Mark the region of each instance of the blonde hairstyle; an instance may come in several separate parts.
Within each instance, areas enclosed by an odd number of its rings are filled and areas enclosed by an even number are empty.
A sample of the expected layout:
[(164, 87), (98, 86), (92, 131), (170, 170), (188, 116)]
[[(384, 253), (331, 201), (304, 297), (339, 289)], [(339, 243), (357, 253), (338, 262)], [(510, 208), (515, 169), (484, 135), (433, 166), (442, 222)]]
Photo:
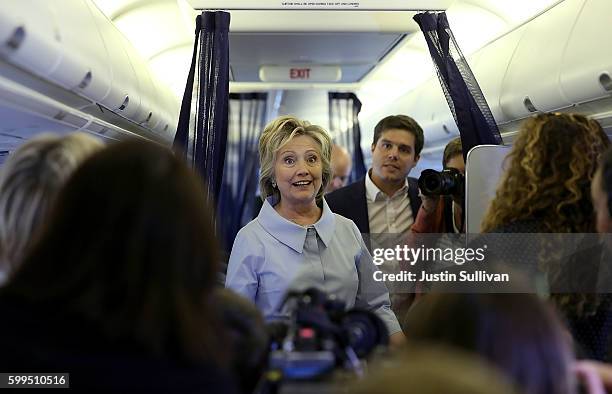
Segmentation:
[(304, 135), (313, 138), (319, 147), (322, 166), (322, 185), (316, 196), (317, 203), (321, 202), (326, 188), (332, 177), (332, 172), (330, 163), (331, 159), (332, 142), (328, 133), (321, 126), (311, 125), (308, 121), (303, 121), (293, 116), (285, 115), (277, 118), (270, 122), (264, 129), (259, 141), (260, 173), (260, 185), (261, 197), (265, 200), (268, 196), (273, 196), (277, 199), (281, 198), (277, 188), (273, 186), (272, 182), (274, 178), (274, 166), (276, 159), (277, 152), (294, 137)]
[(552, 114), (548, 113), (535, 116), (525, 122), (506, 161), (507, 169), (496, 192), (496, 196), (489, 207), (482, 224), (482, 231), (487, 232), (520, 220), (536, 219), (544, 227), (539, 231), (555, 233), (578, 232), (593, 232), (594, 228), (592, 204), (590, 200), (590, 184), (600, 156), (609, 144), (609, 140), (598, 123), (579, 114)]
[(42, 220), (46, 214), (52, 201), (66, 180), (83, 160), (104, 146), (99, 140), (85, 133), (76, 132), (62, 136), (51, 134), (43, 134), (33, 138), (22, 145), (8, 157), (0, 174), (0, 270), (9, 273), (15, 269), (32, 239)]
[(371, 393), (386, 394), (513, 394), (519, 393), (510, 380), (495, 367), (476, 355), (464, 352), (456, 348), (447, 347), (432, 343), (421, 344), (409, 343), (401, 353), (396, 353), (393, 362), (386, 362), (373, 367), (367, 377), (350, 387), (349, 392), (357, 394), (367, 394)]

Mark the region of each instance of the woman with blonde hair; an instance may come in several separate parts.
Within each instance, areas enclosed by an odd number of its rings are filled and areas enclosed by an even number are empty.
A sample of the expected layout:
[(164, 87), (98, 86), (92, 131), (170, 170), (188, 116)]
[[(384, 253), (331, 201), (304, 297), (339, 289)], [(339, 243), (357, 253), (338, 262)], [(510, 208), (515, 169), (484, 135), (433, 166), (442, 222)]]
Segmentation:
[(383, 283), (374, 281), (373, 274), (376, 269), (359, 231), (353, 222), (339, 215), (332, 213), (323, 196), (325, 189), (331, 178), (330, 160), (332, 145), (330, 137), (324, 129), (291, 116), (282, 116), (267, 124), (260, 138), (259, 149), (261, 173), (260, 186), (262, 196), (265, 200), (259, 215), (237, 234), (229, 259), (226, 286), (253, 301), (263, 313), (266, 320), (282, 320), (288, 318), (288, 311), (281, 305), (288, 290), (303, 290), (316, 287), (344, 302), (347, 308), (356, 307), (372, 311), (384, 321), (393, 342), (401, 342), (403, 336), (397, 320), (390, 308), (389, 294)]
[(7, 277), (16, 267), (29, 245), (52, 201), (62, 185), (82, 161), (103, 147), (102, 142), (90, 135), (80, 132), (75, 132), (64, 135), (42, 134), (33, 138), (22, 145), (8, 157), (2, 168), (0, 179), (0, 284), (3, 276)]

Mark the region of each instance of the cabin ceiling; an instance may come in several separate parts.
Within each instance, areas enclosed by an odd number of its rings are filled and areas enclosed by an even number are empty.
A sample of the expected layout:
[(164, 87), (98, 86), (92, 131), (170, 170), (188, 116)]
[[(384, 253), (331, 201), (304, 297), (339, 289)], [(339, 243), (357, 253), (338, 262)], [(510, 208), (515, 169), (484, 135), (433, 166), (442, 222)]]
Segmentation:
[[(182, 95), (191, 58), (195, 16), (200, 12), (193, 9), (192, 4), (205, 8), (227, 7), (231, 14), (230, 39), (231, 91), (318, 88), (356, 91), (371, 98), (372, 102), (380, 102), (380, 97), (393, 97), (413, 88), (433, 75), (433, 69), (425, 43), (417, 25), (412, 19), (415, 13), (406, 9), (411, 3), (415, 9), (432, 8), (445, 9), (457, 40), (466, 54), (473, 52), (492, 39), (561, 0), (385, 0), (361, 0), (350, 3), (366, 6), (376, 6), (377, 10), (344, 10), (340, 12), (325, 10), (278, 10), (281, 1), (261, 0), (92, 0), (105, 13), (148, 62), (154, 74), (174, 91), (178, 99)], [(299, 82), (277, 83), (264, 82), (259, 79), (259, 67), (267, 65), (291, 66), (295, 64), (330, 65), (342, 68), (342, 79), (336, 83), (309, 83)]]
[(347, 33), (301, 33), (230, 33), (230, 47), (231, 81), (240, 83), (244, 82), (255, 83), (261, 83), (259, 73), (261, 66), (282, 66), (293, 65), (316, 66), (338, 66), (341, 71), (340, 83), (357, 83), (385, 57), (406, 35), (401, 33), (375, 33), (369, 32)]

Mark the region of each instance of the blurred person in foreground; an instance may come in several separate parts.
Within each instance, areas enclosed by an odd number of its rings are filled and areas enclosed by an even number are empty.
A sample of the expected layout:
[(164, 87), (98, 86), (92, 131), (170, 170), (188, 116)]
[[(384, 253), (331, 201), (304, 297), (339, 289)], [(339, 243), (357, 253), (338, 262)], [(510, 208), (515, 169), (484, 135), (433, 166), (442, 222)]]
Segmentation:
[(571, 394), (575, 392), (576, 379), (572, 370), (573, 357), (569, 338), (552, 308), (534, 294), (468, 294), (432, 293), (424, 296), (419, 299), (404, 318), (404, 325), (407, 337), (414, 343), (451, 346), (478, 355), (501, 371), (525, 394)]
[(510, 381), (493, 366), (480, 357), (445, 346), (417, 346), (410, 344), (405, 351), (406, 355), (396, 359), (384, 368), (374, 366), (369, 376), (352, 388), (351, 393), (360, 394), (497, 394), (518, 394), (522, 392), (515, 390)]
[(117, 143), (93, 155), (81, 165), (60, 192), (39, 237), (8, 285), (0, 291), (0, 314), (4, 317), (0, 329), (0, 371), (16, 371), (70, 372), (70, 388), (79, 391), (131, 392), (142, 391), (233, 393), (235, 383), (224, 373), (222, 348), (224, 341), (211, 301), (218, 261), (217, 250), (211, 218), (203, 187), (198, 177), (168, 149), (151, 143), (128, 141)]
[(5, 282), (17, 266), (30, 245), (32, 240), (57, 193), (66, 180), (83, 160), (103, 147), (103, 143), (91, 135), (80, 132), (74, 132), (64, 135), (44, 133), (29, 140), (9, 155), (0, 172), (0, 285)]

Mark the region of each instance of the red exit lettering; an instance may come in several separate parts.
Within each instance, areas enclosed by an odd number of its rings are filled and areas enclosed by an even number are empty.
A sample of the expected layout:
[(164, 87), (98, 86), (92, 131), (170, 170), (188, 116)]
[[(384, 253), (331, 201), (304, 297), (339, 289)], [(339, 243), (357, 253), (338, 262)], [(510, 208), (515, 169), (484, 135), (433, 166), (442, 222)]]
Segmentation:
[(310, 75), (310, 68), (291, 68), (290, 71), (290, 79), (309, 79)]

